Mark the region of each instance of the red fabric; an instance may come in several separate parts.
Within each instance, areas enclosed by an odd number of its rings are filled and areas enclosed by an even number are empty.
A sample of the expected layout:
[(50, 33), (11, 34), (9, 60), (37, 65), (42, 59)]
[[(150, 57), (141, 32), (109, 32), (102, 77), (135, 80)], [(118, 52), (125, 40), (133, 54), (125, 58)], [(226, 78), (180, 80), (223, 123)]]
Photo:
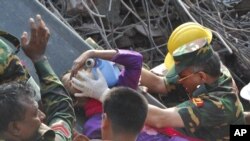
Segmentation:
[(190, 141), (204, 141), (201, 139), (195, 138), (187, 136), (182, 133), (178, 131), (173, 128), (171, 128), (167, 127), (167, 128), (156, 129), (157, 131), (161, 133), (171, 137), (174, 136), (179, 136), (189, 140)]
[(103, 112), (102, 111), (102, 103), (97, 100), (93, 99), (89, 99), (83, 106), (84, 112), (85, 110), (85, 114), (88, 118), (89, 117), (95, 114)]

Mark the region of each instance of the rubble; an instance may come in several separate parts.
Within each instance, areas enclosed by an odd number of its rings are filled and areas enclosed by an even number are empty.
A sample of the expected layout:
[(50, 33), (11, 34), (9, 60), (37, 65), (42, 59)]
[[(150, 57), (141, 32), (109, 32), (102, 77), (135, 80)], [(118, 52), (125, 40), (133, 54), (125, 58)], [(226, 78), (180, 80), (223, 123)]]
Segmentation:
[[(230, 70), (237, 83), (240, 88), (250, 81), (250, 54), (249, 56), (250, 48), (250, 4), (249, 0), (177, 0), (173, 1), (169, 0), (111, 0), (41, 0), (39, 1), (45, 5), (62, 20), (74, 29), (85, 39), (90, 37), (94, 40), (101, 46), (106, 49), (111, 48), (121, 48), (132, 49), (141, 52), (144, 56), (144, 62), (151, 68), (162, 63), (167, 52), (166, 46), (166, 42), (173, 29), (180, 24), (187, 21), (195, 21), (212, 29), (214, 34), (213, 44), (214, 48), (219, 54), (224, 63)], [(52, 3), (54, 7), (50, 4), (47, 3)]]

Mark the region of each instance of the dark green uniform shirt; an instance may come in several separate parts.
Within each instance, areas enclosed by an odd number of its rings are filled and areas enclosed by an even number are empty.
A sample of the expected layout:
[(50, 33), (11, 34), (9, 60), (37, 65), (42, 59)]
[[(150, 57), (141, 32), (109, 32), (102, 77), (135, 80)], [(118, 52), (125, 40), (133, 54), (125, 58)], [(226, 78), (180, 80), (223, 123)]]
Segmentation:
[(46, 115), (46, 125), (47, 125), (53, 130), (55, 134), (51, 133), (50, 129), (43, 133), (43, 136), (40, 137), (39, 136), (37, 140), (42, 141), (71, 141), (72, 139), (73, 128), (73, 124), (75, 120), (75, 116), (74, 111), (72, 105), (72, 101), (70, 97), (67, 93), (61, 82), (57, 76), (52, 69), (47, 60), (42, 60), (34, 64), (40, 81), (41, 94), (43, 106), (42, 108)]
[(198, 88), (192, 95), (192, 99), (182, 103), (177, 106), (179, 109), (179, 113), (184, 123), (185, 128), (178, 129), (185, 134), (189, 136), (200, 138), (202, 139), (214, 141), (219, 140), (229, 140), (229, 130), (230, 124), (244, 124), (245, 122), (243, 115), (243, 108), (237, 94), (237, 88), (234, 88), (233, 84), (233, 80), (231, 76), (227, 70), (224, 70), (218, 80), (211, 85), (203, 85)]
[[(74, 111), (72, 105), (72, 101), (70, 97), (67, 93), (61, 82), (57, 76), (54, 72), (46, 59), (44, 59), (34, 64), (40, 81), (40, 85), (42, 101), (43, 105), (42, 104), (42, 109), (46, 115), (46, 123), (41, 125), (39, 129), (39, 132), (36, 138), (37, 141), (72, 141), (72, 134), (73, 124), (75, 120), (75, 116)], [(7, 44), (0, 38), (0, 84), (12, 81), (27, 81), (30, 77), (28, 72), (26, 68), (22, 64), (20, 60), (17, 56), (12, 53), (13, 51), (8, 44)]]

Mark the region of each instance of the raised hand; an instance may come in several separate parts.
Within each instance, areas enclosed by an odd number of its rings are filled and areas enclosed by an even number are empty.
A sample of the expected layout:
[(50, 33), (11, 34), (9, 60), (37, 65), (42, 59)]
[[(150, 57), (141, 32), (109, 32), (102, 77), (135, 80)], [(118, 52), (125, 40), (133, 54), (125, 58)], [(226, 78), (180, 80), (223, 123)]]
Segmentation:
[(36, 23), (33, 18), (31, 18), (29, 19), (31, 31), (30, 39), (28, 36), (28, 33), (24, 31), (21, 37), (21, 45), (24, 52), (33, 62), (36, 62), (40, 60), (45, 58), (45, 52), (48, 41), (50, 36), (50, 32), (40, 15), (36, 15)]

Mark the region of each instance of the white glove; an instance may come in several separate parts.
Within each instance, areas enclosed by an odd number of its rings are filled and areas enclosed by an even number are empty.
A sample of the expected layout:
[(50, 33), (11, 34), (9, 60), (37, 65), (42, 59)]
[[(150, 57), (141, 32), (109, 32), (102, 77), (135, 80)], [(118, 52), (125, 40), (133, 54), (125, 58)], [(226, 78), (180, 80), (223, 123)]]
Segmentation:
[(81, 71), (78, 71), (77, 76), (77, 78), (75, 77), (72, 78), (72, 86), (77, 89), (81, 91), (81, 93), (74, 93), (75, 97), (88, 97), (96, 99), (100, 101), (102, 103), (105, 96), (109, 90), (107, 83), (104, 77), (99, 69), (97, 67), (95, 77), (94, 79), (89, 76), (85, 73)]

